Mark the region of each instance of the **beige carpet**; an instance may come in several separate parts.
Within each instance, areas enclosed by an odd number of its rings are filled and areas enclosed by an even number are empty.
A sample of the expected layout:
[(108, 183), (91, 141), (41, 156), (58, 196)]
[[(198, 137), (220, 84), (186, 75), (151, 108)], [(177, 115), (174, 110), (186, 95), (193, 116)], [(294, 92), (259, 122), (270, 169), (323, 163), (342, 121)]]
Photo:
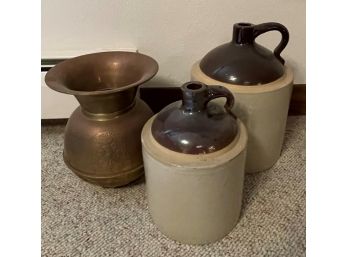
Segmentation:
[(83, 181), (74, 175), (65, 165), (62, 158), (64, 126), (58, 125), (42, 126), (42, 256), (173, 256), (236, 256), (240, 257), (247, 256), (305, 256), (305, 116), (293, 116), (289, 118), (283, 150), (281, 158), (273, 168), (268, 171), (253, 175), (246, 175), (244, 194), (243, 208), (240, 220), (235, 229), (222, 240), (214, 244), (199, 246), (184, 245), (171, 240), (162, 235), (153, 224), (147, 208), (143, 179), (127, 187), (112, 189), (105, 189), (95, 186)]

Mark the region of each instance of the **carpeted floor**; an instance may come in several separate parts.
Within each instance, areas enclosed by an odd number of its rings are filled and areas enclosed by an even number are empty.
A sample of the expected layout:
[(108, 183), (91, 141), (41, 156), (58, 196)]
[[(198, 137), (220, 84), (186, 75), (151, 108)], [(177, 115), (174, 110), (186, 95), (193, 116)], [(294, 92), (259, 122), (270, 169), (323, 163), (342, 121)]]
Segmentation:
[(155, 227), (148, 212), (143, 179), (123, 188), (107, 189), (92, 185), (76, 177), (65, 165), (62, 158), (64, 125), (47, 125), (42, 127), (42, 256), (91, 256), (95, 257), (120, 256), (220, 256), (249, 256), (305, 256), (305, 116), (289, 116), (282, 156), (273, 168), (265, 172), (246, 176), (242, 214), (239, 222), (233, 231), (222, 240), (214, 244), (199, 246), (184, 245), (171, 240), (162, 235)]

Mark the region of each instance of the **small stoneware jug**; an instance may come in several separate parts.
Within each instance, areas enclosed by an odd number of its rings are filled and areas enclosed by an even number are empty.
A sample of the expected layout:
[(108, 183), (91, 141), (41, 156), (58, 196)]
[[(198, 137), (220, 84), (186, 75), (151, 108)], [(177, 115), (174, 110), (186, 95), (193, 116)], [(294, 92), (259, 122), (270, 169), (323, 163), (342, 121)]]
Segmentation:
[[(231, 231), (238, 221), (241, 207), (245, 164), (247, 137), (247, 132), (242, 122), (235, 117), (231, 111), (234, 101), (233, 95), (226, 88), (219, 86), (210, 86), (197, 82), (188, 82), (182, 86), (183, 100), (170, 104), (146, 123), (142, 131), (142, 144), (146, 183), (147, 198), (150, 212), (154, 222), (162, 233), (175, 240), (190, 244), (202, 244), (214, 242), (222, 238)], [(221, 97), (225, 98), (226, 102), (224, 106), (210, 101)]]
[[(200, 60), (193, 65), (190, 78), (210, 85), (221, 84), (233, 92), (236, 102), (233, 111), (244, 123), (247, 127), (249, 139), (246, 166), (246, 172), (256, 172), (266, 170), (273, 166), (280, 156), (293, 84), (293, 74), (290, 68), (284, 65), (284, 61), (280, 54), (287, 44), (289, 39), (289, 34), (287, 29), (279, 23), (270, 22), (257, 25), (249, 23), (238, 23), (234, 25), (232, 41), (213, 49)], [(280, 32), (282, 37), (280, 42), (273, 52), (256, 43), (255, 39), (261, 34), (274, 30)]]
[(158, 70), (158, 63), (150, 57), (142, 54), (129, 52), (120, 52), (116, 51), (90, 54), (81, 56), (64, 61), (49, 70), (45, 78), (46, 84), (54, 90), (62, 93), (74, 95), (77, 99), (80, 105), (72, 114), (66, 125), (64, 143), (64, 161), (73, 172), (84, 180), (106, 187), (113, 187), (125, 185), (138, 178), (143, 174), (143, 166), (140, 137), (142, 128), (145, 123), (153, 114), (149, 107), (140, 99), (136, 95), (138, 86), (152, 78)]

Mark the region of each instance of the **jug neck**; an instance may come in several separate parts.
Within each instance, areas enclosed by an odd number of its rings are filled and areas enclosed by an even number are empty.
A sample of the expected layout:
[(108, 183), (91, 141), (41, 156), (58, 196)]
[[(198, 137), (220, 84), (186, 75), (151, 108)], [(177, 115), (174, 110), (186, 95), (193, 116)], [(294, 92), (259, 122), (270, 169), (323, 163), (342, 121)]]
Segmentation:
[(87, 95), (75, 95), (75, 96), (80, 104), (84, 114), (92, 118), (106, 118), (104, 119), (112, 118), (126, 111), (134, 106), (135, 102), (135, 98), (137, 90), (137, 86), (123, 91), (115, 92), (109, 94)]
[(240, 45), (247, 44), (253, 44), (254, 42), (255, 35), (254, 34), (254, 27), (256, 26), (250, 23), (235, 23), (233, 27), (232, 43), (237, 44), (242, 44)]
[(191, 83), (186, 83), (181, 87), (183, 99), (182, 100), (182, 106), (181, 108), (184, 112), (189, 113), (199, 112), (205, 110), (206, 108), (206, 104), (208, 100), (208, 87), (204, 84), (197, 82), (192, 83), (190, 82)]

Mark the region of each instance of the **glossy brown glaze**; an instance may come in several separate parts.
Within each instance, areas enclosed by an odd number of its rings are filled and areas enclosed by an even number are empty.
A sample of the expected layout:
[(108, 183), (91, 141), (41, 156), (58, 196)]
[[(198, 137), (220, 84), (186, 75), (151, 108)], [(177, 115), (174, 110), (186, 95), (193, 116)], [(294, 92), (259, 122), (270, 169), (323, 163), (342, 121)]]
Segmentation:
[(75, 110), (68, 121), (65, 132), (64, 149), (64, 159), (68, 167), (80, 177), (92, 183), (108, 187), (122, 186), (136, 179), (143, 174), (143, 168), (140, 137), (142, 127), (153, 114), (149, 107), (141, 100), (136, 97), (137, 87), (153, 77), (158, 69), (157, 62), (151, 58), (142, 54), (126, 52), (104, 52), (81, 56), (61, 62), (48, 71), (45, 80), (48, 86), (57, 91), (74, 95), (80, 103), (80, 107)]
[[(231, 111), (234, 101), (233, 95), (225, 88), (221, 86), (208, 86), (199, 82), (188, 82), (181, 87), (183, 98), (182, 102), (176, 102), (163, 109), (156, 117), (152, 125), (152, 133), (157, 142), (169, 149), (178, 152), (188, 154), (204, 154), (214, 152), (223, 148), (232, 142), (238, 131), (236, 119)], [(209, 101), (220, 97), (226, 97), (225, 109), (217, 104)]]
[[(200, 67), (203, 73), (216, 80), (227, 83), (242, 85), (256, 85), (269, 83), (281, 77), (284, 73), (284, 61), (280, 54), (287, 44), (289, 39), (289, 34), (287, 29), (279, 23), (270, 22), (257, 25), (249, 23), (238, 23), (234, 25), (232, 41), (222, 45), (210, 51), (200, 62)], [(255, 39), (261, 34), (274, 30), (279, 31), (282, 36), (281, 41), (273, 52), (255, 42)]]

